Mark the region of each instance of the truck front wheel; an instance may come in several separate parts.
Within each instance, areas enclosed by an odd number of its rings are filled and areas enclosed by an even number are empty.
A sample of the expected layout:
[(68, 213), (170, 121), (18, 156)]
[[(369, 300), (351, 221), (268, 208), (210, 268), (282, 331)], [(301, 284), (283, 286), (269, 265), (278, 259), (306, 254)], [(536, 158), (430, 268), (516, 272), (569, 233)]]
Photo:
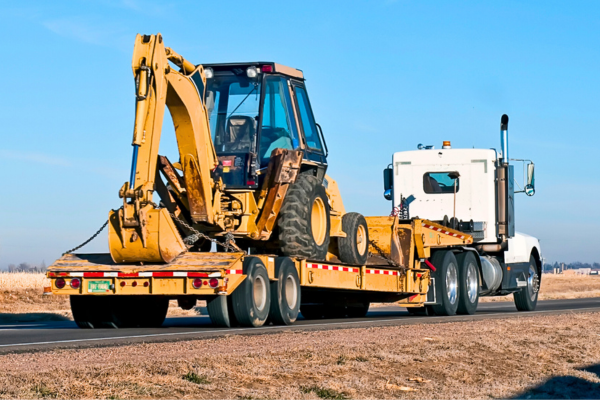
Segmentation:
[(459, 302), (459, 290), (458, 265), (455, 255), (450, 251), (437, 251), (433, 257), (432, 262), (436, 269), (433, 275), (435, 279), (435, 287), (437, 300), (437, 304), (431, 306), (436, 315), (443, 316), (451, 316), (456, 314)]
[(532, 254), (529, 261), (529, 268), (527, 278), (527, 286), (520, 290), (520, 291), (513, 294), (515, 305), (518, 311), (534, 311), (537, 304), (540, 281), (538, 273), (536, 261)]

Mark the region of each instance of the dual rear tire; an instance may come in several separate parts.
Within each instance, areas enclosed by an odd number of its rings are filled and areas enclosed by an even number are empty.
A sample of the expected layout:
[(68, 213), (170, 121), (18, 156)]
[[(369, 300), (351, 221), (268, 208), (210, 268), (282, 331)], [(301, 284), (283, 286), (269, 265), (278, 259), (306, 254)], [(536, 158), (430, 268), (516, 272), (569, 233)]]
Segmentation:
[(449, 316), (457, 314), (471, 315), (476, 312), (479, 299), (479, 289), (480, 285), (479, 270), (475, 256), (472, 252), (459, 253), (456, 257), (452, 251), (437, 251), (432, 258), (432, 263), (436, 269), (432, 274), (434, 281), (437, 298), (437, 303), (431, 306), (431, 310), (437, 315), (444, 316)]
[(276, 260), (275, 271), (276, 281), (270, 282), (266, 268), (259, 258), (247, 257), (244, 261), (244, 272), (247, 276), (237, 289), (229, 296), (217, 296), (208, 302), (207, 307), (212, 323), (217, 326), (228, 327), (239, 325), (249, 327), (259, 327), (270, 321), (277, 325), (290, 325), (297, 319), (301, 299), (300, 282), (294, 262), (289, 258), (281, 257)]

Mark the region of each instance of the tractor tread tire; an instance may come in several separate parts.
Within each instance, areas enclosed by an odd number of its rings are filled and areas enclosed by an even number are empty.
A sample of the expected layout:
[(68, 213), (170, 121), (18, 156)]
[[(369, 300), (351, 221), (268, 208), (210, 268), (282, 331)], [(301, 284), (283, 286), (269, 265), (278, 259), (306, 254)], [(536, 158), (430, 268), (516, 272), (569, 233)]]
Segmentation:
[[(327, 254), (330, 240), (330, 214), (327, 196), (324, 186), (314, 175), (300, 174), (288, 190), (281, 209), (277, 223), (279, 234), (279, 243), (282, 254), (286, 256), (295, 256), (315, 260), (324, 260)], [(312, 205), (316, 197), (321, 197), (325, 206), (327, 222), (325, 239), (319, 247), (312, 236), (311, 219)]]

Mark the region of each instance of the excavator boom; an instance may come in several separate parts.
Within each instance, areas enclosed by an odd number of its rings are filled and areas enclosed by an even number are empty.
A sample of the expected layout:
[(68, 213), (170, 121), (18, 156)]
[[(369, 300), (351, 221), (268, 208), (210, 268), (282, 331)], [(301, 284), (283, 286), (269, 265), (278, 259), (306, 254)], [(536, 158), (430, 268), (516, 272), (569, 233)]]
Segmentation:
[[(169, 109), (174, 124), (185, 185), (182, 189), (187, 194), (186, 201), (193, 222), (205, 222), (210, 224), (214, 223), (213, 192), (215, 185), (210, 173), (219, 164), (210, 134), (207, 111), (203, 101), (206, 83), (203, 67), (194, 65), (172, 50), (164, 47), (162, 36), (158, 35), (137, 35), (133, 55), (132, 65), (136, 86), (136, 110), (132, 145), (133, 151), (130, 180), (124, 184), (119, 193), (123, 201), (123, 208), (110, 214), (109, 248), (115, 262), (168, 262), (186, 249), (170, 215), (175, 210), (157, 209), (153, 202), (157, 173), (158, 153), (165, 107)], [(169, 60), (178, 66), (180, 71), (172, 69)]]

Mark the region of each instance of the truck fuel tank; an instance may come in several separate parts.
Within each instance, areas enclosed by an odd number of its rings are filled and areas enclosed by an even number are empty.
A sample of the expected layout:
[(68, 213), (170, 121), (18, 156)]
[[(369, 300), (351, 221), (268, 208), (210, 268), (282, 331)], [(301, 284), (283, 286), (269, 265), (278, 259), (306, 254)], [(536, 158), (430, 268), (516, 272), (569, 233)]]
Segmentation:
[(483, 289), (480, 295), (485, 295), (490, 294), (496, 291), (500, 286), (502, 282), (503, 274), (502, 267), (500, 263), (495, 257), (487, 256), (480, 256), (482, 271)]

